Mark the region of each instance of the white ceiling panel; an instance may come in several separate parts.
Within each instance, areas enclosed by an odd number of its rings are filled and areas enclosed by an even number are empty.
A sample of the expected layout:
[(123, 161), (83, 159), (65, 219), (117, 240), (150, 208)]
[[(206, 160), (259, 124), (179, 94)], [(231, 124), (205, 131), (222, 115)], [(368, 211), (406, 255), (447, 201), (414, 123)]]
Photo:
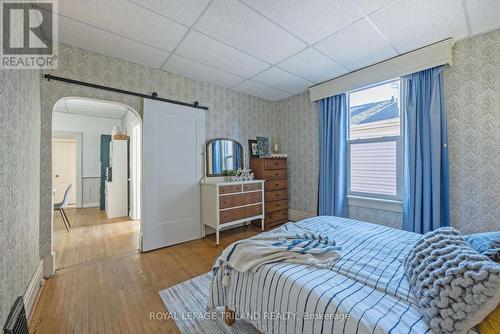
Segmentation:
[(283, 70), (276, 67), (272, 67), (261, 73), (253, 77), (252, 76), (252, 80), (278, 89), (284, 91), (291, 93), (296, 94), (304, 92), (307, 88), (313, 84), (313, 83), (298, 77)]
[(215, 69), (211, 67), (198, 63), (174, 54), (171, 56), (163, 67), (164, 70), (183, 76), (197, 80), (214, 84), (223, 87), (228, 88), (242, 81), (244, 79), (235, 75)]
[(393, 3), (398, 0), (351, 0), (351, 3), (361, 10), (364, 14), (369, 15)]
[(306, 47), (305, 44), (243, 4), (241, 2), (233, 0), (215, 0), (209, 7), (194, 27), (195, 29), (213, 37), (218, 40), (273, 64), (297, 52)]
[(398, 55), (370, 24), (365, 18), (351, 25), (346, 28), (314, 46), (314, 47), (335, 59), (352, 70), (358, 69)]
[(348, 69), (347, 69), (319, 52), (311, 48), (305, 50), (280, 63), (278, 66), (279, 67), (304, 78), (314, 83), (322, 82), (339, 76), (348, 72)]
[(139, 0), (127, 0), (141, 6), (147, 8), (173, 20), (189, 26), (191, 26), (202, 12), (206, 5), (208, 4), (209, 0)]
[(247, 80), (241, 83), (240, 83), (232, 88), (232, 89), (246, 94), (255, 96), (260, 97), (265, 99), (277, 101), (293, 95), (288, 93), (254, 82), (250, 80)]
[(397, 49), (401, 52), (407, 52), (441, 40), (446, 38), (453, 37), (456, 39), (464, 38), (467, 34), (467, 30), (461, 3), (461, 1), (455, 0), (402, 0), (377, 12), (370, 16), (374, 23)]
[(59, 14), (117, 34), (163, 50), (170, 51), (176, 47), (187, 30), (188, 29), (184, 26), (138, 6), (132, 3), (122, 0), (88, 0), (84, 1), (78, 0), (65, 0), (59, 2)]
[(466, 1), (472, 32), (472, 34), (477, 34), (500, 28), (500, 0), (468, 0)]
[(246, 54), (204, 35), (192, 30), (177, 48), (176, 53), (204, 64), (209, 65), (246, 78), (254, 75), (268, 68), (268, 64), (256, 58)]
[(170, 53), (140, 44), (128, 39), (124, 38), (118, 36), (60, 16), (59, 21), (59, 41), (70, 45), (106, 55), (123, 59), (138, 64), (155, 68), (159, 68), (167, 58)]

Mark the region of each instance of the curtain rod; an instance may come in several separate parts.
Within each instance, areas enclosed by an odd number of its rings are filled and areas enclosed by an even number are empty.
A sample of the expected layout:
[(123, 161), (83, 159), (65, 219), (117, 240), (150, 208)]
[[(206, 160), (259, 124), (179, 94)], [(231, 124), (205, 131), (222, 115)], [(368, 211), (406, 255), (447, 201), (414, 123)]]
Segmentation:
[(72, 84), (75, 84), (88, 87), (110, 91), (122, 94), (130, 95), (165, 102), (195, 108), (197, 109), (208, 110), (208, 107), (204, 106), (200, 106), (198, 101), (191, 103), (183, 102), (175, 100), (164, 98), (159, 97), (155, 91), (150, 95), (129, 91), (111, 87), (80, 81), (62, 77), (45, 74), (44, 77), (48, 81), (53, 80), (60, 81)]

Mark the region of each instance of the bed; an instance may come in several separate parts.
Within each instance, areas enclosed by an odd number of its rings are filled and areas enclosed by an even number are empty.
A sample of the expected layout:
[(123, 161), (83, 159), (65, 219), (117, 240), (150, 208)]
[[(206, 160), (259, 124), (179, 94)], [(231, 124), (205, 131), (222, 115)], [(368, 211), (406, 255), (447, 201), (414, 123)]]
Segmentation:
[(414, 297), (410, 292), (410, 286), (404, 274), (403, 261), (411, 246), (421, 235), (410, 232), (344, 218), (324, 216), (306, 219), (296, 224), (330, 238), (334, 238), (337, 244), (342, 247), (341, 257), (333, 266), (331, 270), (300, 264), (281, 262), (264, 265), (255, 272), (240, 273), (232, 270), (229, 286), (222, 286), (222, 269), (216, 272), (212, 283), (208, 301), (208, 308), (223, 306), (235, 313), (236, 317), (251, 322), (260, 332), (269, 333), (425, 333), (430, 331), (424, 322)]

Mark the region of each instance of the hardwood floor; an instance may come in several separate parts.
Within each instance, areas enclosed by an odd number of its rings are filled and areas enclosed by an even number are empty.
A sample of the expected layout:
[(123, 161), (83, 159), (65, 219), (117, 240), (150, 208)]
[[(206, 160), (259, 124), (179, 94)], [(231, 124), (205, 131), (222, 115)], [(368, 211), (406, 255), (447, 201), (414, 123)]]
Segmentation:
[(139, 234), (140, 226), (139, 222), (123, 218), (107, 219), (105, 212), (96, 208), (85, 208), (81, 209), (64, 209), (72, 227), (70, 232), (66, 232), (59, 212), (54, 212), (54, 249), (56, 253), (56, 268), (59, 269), (108, 257), (138, 253), (139, 245)]
[[(80, 228), (79, 236), (57, 235), (60, 240), (61, 264), (70, 265), (56, 271), (56, 275), (46, 281), (30, 323), (30, 333), (180, 333), (172, 320), (150, 320), (150, 312), (167, 312), (158, 294), (159, 291), (209, 271), (216, 257), (222, 249), (236, 240), (252, 236), (260, 232), (259, 228), (252, 225), (221, 232), (221, 245), (216, 247), (214, 234), (201, 239), (145, 253), (133, 252), (133, 240), (138, 240), (138, 222), (111, 221), (103, 220), (103, 216), (86, 208), (83, 217), (78, 217), (79, 212), (75, 210), (73, 219), (69, 217), (73, 227), (70, 233)], [(54, 222), (58, 229), (64, 229), (62, 222)], [(83, 245), (82, 250), (76, 249), (80, 243)]]

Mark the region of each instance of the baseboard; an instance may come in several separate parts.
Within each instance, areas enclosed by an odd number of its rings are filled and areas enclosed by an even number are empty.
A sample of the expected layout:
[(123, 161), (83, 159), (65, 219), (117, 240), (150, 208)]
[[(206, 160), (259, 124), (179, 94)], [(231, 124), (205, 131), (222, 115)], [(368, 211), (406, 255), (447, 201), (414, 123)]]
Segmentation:
[(80, 207), (85, 208), (98, 207), (101, 205), (98, 203), (87, 203), (85, 204), (84, 204)]
[(316, 214), (305, 212), (293, 210), (288, 210), (289, 220), (294, 222), (302, 220), (308, 218), (316, 216)]
[(40, 260), (24, 294), (23, 299), (27, 316), (28, 316), (28, 320), (31, 316), (32, 310), (34, 309), (35, 303), (41, 287), (44, 281), (43, 278), (43, 260)]

